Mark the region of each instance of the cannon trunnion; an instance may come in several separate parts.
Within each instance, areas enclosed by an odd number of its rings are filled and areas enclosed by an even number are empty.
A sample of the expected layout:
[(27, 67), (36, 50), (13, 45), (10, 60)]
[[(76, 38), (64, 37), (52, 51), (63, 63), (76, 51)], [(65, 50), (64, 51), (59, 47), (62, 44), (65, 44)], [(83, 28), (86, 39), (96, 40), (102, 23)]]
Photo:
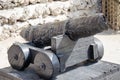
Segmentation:
[(78, 39), (77, 41), (72, 41), (68, 36), (64, 35), (57, 35), (59, 36), (52, 37), (51, 40), (51, 46), (47, 46), (42, 48), (38, 48), (34, 46), (36, 45), (26, 43), (22, 44), (23, 43), (14, 43), (10, 48), (8, 51), (8, 58), (10, 63), (13, 68), (19, 70), (23, 70), (27, 68), (30, 64), (33, 64), (35, 66), (31, 67), (36, 71), (39, 76), (44, 78), (47, 79), (51, 78), (59, 74), (67, 71), (68, 69), (80, 64), (84, 62), (87, 63), (92, 62), (96, 62), (102, 58), (104, 50), (103, 47), (102, 43), (96, 38), (95, 38), (92, 36)]

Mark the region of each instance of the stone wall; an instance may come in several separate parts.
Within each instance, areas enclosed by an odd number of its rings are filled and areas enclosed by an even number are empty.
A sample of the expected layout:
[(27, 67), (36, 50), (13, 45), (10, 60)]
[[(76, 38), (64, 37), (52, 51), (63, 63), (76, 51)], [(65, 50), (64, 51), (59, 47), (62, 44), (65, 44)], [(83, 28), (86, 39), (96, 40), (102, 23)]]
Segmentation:
[(2, 40), (6, 39), (10, 37), (14, 37), (19, 35), (20, 31), (26, 27), (38, 25), (44, 24), (49, 22), (53, 22), (65, 20), (72, 18), (80, 17), (83, 16), (94, 15), (95, 13), (99, 13), (101, 11), (101, 7), (100, 6), (101, 0), (0, 0), (0, 40)]

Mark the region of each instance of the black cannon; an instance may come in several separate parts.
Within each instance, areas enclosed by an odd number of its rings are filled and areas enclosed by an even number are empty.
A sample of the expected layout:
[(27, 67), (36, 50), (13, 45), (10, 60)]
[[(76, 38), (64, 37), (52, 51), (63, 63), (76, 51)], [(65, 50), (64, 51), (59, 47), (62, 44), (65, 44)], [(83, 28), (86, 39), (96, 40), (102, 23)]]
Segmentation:
[(90, 62), (96, 62), (100, 60), (103, 56), (104, 50), (102, 43), (97, 39), (92, 36), (108, 28), (104, 17), (102, 16), (104, 15), (93, 15), (95, 16), (84, 17), (76, 19), (74, 19), (66, 21), (59, 22), (46, 24), (40, 26), (27, 28), (23, 33), (22, 36), (27, 40), (31, 42), (29, 43), (23, 43), (25, 44), (19, 43), (15, 43), (9, 48), (8, 53), (8, 58), (10, 63), (13, 68), (19, 70), (23, 70), (27, 68), (30, 64), (30, 63), (34, 65), (33, 68), (38, 74), (39, 76), (44, 78), (47, 79), (51, 78), (59, 74), (68, 70), (68, 69), (78, 65), (81, 63), (85, 62), (89, 63)]

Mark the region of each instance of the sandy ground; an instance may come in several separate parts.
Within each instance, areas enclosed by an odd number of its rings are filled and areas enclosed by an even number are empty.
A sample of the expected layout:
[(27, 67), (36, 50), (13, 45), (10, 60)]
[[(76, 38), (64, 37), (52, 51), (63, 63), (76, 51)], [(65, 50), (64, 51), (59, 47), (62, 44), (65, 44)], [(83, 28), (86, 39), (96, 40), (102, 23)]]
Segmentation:
[(120, 64), (120, 31), (116, 33), (116, 32), (109, 30), (111, 31), (106, 31), (102, 33), (95, 36), (96, 37), (101, 40), (104, 46), (104, 57), (101, 59), (103, 60), (115, 63)]
[[(117, 33), (111, 30), (107, 31), (106, 31), (102, 33), (95, 35), (95, 37), (97, 37), (99, 39), (103, 42), (105, 51), (104, 56), (102, 59), (102, 60), (111, 62), (115, 63), (120, 64), (120, 32), (117, 32)], [(19, 36), (15, 38), (10, 38), (6, 40), (0, 42), (0, 68), (8, 67), (9, 65), (9, 63), (7, 57), (7, 51), (11, 45), (15, 42), (25, 42), (25, 40)]]

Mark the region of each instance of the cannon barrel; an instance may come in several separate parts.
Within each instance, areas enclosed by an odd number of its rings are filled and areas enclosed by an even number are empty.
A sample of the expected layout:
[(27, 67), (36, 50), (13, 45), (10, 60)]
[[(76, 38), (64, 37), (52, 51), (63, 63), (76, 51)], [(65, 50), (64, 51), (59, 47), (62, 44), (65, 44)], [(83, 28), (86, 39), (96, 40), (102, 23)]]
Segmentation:
[(106, 22), (105, 17), (101, 14), (98, 14), (94, 15), (85, 17), (81, 17), (73, 19), (71, 19), (64, 21), (57, 22), (44, 24), (43, 25), (33, 26), (29, 27), (25, 29), (21, 32), (21, 36), (27, 40), (32, 42), (38, 47), (42, 47), (51, 45), (51, 37), (63, 34), (67, 35), (71, 40), (75, 40), (74, 41), (79, 39), (80, 38), (91, 36), (103, 31), (104, 30), (108, 28), (108, 26)]

